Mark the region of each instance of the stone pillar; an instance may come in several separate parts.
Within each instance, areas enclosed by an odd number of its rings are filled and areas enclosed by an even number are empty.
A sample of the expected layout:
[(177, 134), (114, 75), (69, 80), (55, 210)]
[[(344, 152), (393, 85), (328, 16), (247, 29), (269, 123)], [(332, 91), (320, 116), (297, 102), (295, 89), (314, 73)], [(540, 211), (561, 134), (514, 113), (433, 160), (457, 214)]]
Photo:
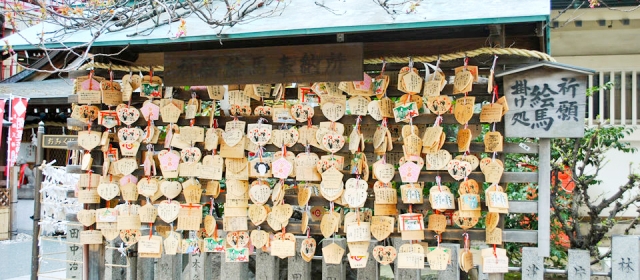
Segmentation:
[(83, 245), (81, 245), (79, 237), (80, 233), (83, 229), (83, 226), (79, 224), (76, 219), (74, 224), (67, 224), (67, 240), (66, 257), (67, 261), (69, 261), (66, 265), (66, 278), (71, 279), (83, 279), (83, 269), (82, 265), (83, 259)]
[[(483, 243), (482, 245), (478, 245), (478, 250), (473, 249), (469, 249), (472, 251), (474, 258), (473, 257), (474, 265), (478, 268), (474, 268), (469, 271), (469, 275), (471, 280), (488, 280), (489, 278), (488, 274), (484, 273), (482, 273), (482, 265), (481, 250), (489, 247), (489, 246)], [(472, 241), (472, 247), (474, 246)]]
[[(269, 252), (264, 252), (260, 249), (256, 249), (256, 269), (255, 267), (256, 280), (280, 280), (280, 273), (279, 269), (280, 265), (280, 258), (273, 256), (271, 256)], [(299, 247), (296, 247), (296, 250), (299, 250)]]
[(438, 271), (438, 279), (446, 280), (449, 279), (460, 279), (460, 273), (458, 256), (460, 248), (460, 244), (445, 243), (441, 243), (440, 246), (444, 248), (449, 250), (451, 255), (451, 260), (449, 265), (448, 265), (446, 270), (442, 271)]
[(620, 279), (624, 280), (631, 279), (640, 279), (640, 236), (634, 235), (617, 235), (612, 237), (612, 257), (611, 261), (612, 273), (612, 279)]
[(587, 250), (569, 249), (568, 254), (568, 262), (566, 267), (568, 275), (568, 279), (575, 280), (589, 280), (591, 271), (590, 266), (591, 268), (590, 259), (590, 254)]
[[(304, 236), (296, 236), (296, 255), (287, 259), (288, 261), (288, 279), (293, 280), (300, 280), (311, 279), (311, 262), (307, 262), (301, 257), (299, 249), (302, 245), (302, 241), (307, 238)], [(321, 249), (317, 248), (316, 251)]]
[(522, 280), (544, 280), (544, 264), (543, 257), (538, 256), (538, 248), (530, 247), (523, 247), (522, 250)]
[(369, 259), (368, 257), (366, 268), (357, 269), (357, 280), (372, 280), (379, 279), (379, 267), (377, 262), (371, 253), (374, 247), (378, 245), (379, 242), (376, 240), (371, 240), (370, 245), (368, 250), (369, 254)]
[(187, 270), (189, 271), (189, 279), (194, 280), (199, 280), (206, 279), (205, 277), (204, 279), (205, 271), (206, 259), (206, 255), (205, 253), (202, 253), (198, 254), (190, 254), (189, 257), (189, 262)]
[[(421, 270), (415, 269), (398, 269), (398, 257), (394, 261), (394, 270), (395, 280), (416, 280), (421, 278)], [(406, 241), (399, 237), (392, 238), (393, 245), (397, 252), (399, 252), (399, 249), (402, 245), (411, 243), (408, 241)]]
[(216, 279), (214, 280), (220, 279), (221, 261), (224, 256), (224, 253), (204, 253), (205, 257), (204, 272), (204, 279)]
[(154, 278), (155, 264), (155, 259), (153, 258), (137, 258), (138, 263), (137, 266), (137, 280), (153, 280)]
[(219, 278), (223, 280), (236, 279), (249, 279), (249, 273), (248, 262), (225, 262), (225, 260), (221, 260), (221, 278)]
[[(340, 264), (327, 264), (323, 257), (322, 264), (322, 279), (329, 280), (346, 280), (346, 263), (342, 260)], [(346, 257), (346, 251), (347, 247), (345, 238), (341, 238), (339, 239), (335, 239), (336, 244), (345, 249), (345, 254), (342, 258)], [(323, 246), (323, 248), (333, 243), (335, 243), (333, 239), (324, 239)]]
[(156, 270), (154, 276), (154, 280), (166, 280), (181, 279), (182, 271), (182, 254), (172, 255), (167, 255), (163, 254), (161, 258), (157, 260)]

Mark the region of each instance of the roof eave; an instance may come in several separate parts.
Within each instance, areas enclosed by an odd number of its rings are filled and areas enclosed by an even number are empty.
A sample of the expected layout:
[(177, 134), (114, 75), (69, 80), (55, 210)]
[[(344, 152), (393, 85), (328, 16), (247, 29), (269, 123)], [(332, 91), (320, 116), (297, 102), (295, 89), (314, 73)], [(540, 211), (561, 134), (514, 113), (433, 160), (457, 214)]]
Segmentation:
[[(348, 26), (283, 30), (240, 33), (236, 34), (224, 34), (220, 35), (214, 34), (200, 36), (184, 37), (177, 39), (166, 38), (152, 39), (132, 39), (101, 41), (96, 41), (91, 47), (125, 46), (128, 45), (169, 44), (211, 41), (221, 41), (261, 39), (279, 37), (310, 36), (343, 33), (358, 33), (382, 31), (389, 31), (415, 29), (434, 28), (473, 25), (504, 24), (529, 22), (548, 21), (549, 15), (534, 15), (532, 16), (525, 16), (455, 20), (445, 21), (430, 21), (403, 23)], [(52, 49), (55, 48), (73, 48), (84, 44), (83, 42), (59, 44), (61, 43), (45, 44), (44, 47)], [(16, 51), (25, 50), (31, 50), (40, 49), (42, 46), (30, 45), (15, 45), (11, 47)]]
[(584, 68), (566, 64), (559, 63), (555, 62), (542, 61), (537, 63), (527, 65), (518, 68), (495, 74), (495, 77), (498, 78), (510, 75), (517, 73), (534, 69), (542, 67), (545, 67), (565, 70), (580, 73), (587, 75), (591, 75), (595, 73), (595, 70)]

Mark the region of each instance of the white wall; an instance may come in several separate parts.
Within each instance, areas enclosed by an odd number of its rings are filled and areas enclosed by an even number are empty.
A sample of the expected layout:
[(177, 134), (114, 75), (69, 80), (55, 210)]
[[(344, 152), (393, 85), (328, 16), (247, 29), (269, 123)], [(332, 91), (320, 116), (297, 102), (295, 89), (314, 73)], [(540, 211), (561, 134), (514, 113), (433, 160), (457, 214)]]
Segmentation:
[[(640, 18), (640, 10), (632, 12), (622, 12), (601, 8), (592, 9), (583, 8), (576, 11), (572, 10), (555, 19), (561, 27), (552, 29), (550, 40), (551, 55), (559, 62), (591, 69), (598, 71), (640, 71)], [(627, 182), (631, 163), (636, 172), (640, 172), (640, 152), (633, 154), (627, 154), (616, 151), (610, 151), (606, 154), (607, 162), (597, 178), (604, 182), (600, 185), (591, 187), (588, 192), (592, 199), (600, 200), (617, 191), (618, 187)], [(634, 133), (624, 140), (631, 143), (633, 147), (640, 149), (640, 126)], [(633, 206), (619, 216), (630, 217), (637, 217), (636, 206)], [(551, 17), (555, 18), (559, 11), (551, 11)], [(604, 25), (599, 25), (598, 20), (605, 20)], [(628, 25), (624, 25), (622, 20), (629, 20)], [(581, 26), (576, 25), (576, 21), (581, 21)], [(608, 208), (603, 214), (608, 216)], [(638, 193), (640, 190), (636, 189), (632, 193)]]
[[(633, 136), (628, 138), (631, 145), (639, 150), (638, 152), (630, 154), (617, 151), (610, 151), (606, 153), (606, 157), (607, 161), (603, 168), (599, 174), (598, 179), (604, 182), (597, 186), (592, 186), (588, 191), (591, 198), (597, 201), (607, 198), (613, 193), (617, 191), (619, 186), (623, 185), (628, 182), (628, 177), (631, 171), (636, 173), (640, 173), (640, 131), (636, 131)], [(617, 216), (621, 217), (634, 217), (638, 216), (636, 210), (640, 203), (633, 206)], [(631, 190), (627, 197), (631, 194), (635, 195), (640, 192), (640, 189), (636, 188)], [(601, 216), (608, 216), (610, 208), (604, 210)]]

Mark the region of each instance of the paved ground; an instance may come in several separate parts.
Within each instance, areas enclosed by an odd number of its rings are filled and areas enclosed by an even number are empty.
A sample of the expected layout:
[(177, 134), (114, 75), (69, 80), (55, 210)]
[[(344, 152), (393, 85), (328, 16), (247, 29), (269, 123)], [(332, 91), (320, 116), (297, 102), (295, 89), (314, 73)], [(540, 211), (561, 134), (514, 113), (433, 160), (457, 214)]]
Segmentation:
[[(32, 243), (30, 239), (25, 241), (15, 242), (0, 242), (0, 272), (0, 279), (9, 279), (21, 276), (30, 275), (31, 269), (31, 249)], [(65, 247), (63, 243), (47, 241), (42, 241), (41, 245), (46, 258), (53, 259), (66, 259)], [(65, 262), (49, 260), (42, 260), (40, 266), (40, 272), (47, 272), (65, 268)]]
[[(42, 274), (40, 274), (38, 279), (40, 280), (59, 279), (65, 279), (65, 271), (57, 271), (59, 272), (54, 272)], [(7, 280), (31, 280), (30, 275), (26, 275), (24, 276), (6, 279)]]
[(24, 200), (20, 199), (22, 200), (18, 200), (18, 203), (14, 204), (16, 211), (17, 217), (15, 223), (12, 223), (13, 229), (20, 233), (27, 233), (31, 235), (32, 230), (33, 226), (33, 220), (29, 217), (33, 216), (33, 200)]
[[(33, 200), (20, 200), (16, 205), (17, 209), (17, 230), (20, 235), (18, 240), (6, 241), (0, 241), (0, 280), (10, 279), (12, 280), (21, 279), (30, 279), (31, 265), (31, 257), (32, 243), (30, 238), (32, 229), (33, 222), (30, 218), (33, 214)], [(46, 258), (53, 259), (65, 259), (66, 256), (64, 243), (48, 241), (43, 241), (40, 243)], [(65, 262), (48, 260), (42, 260), (40, 269), (41, 273), (50, 272), (56, 270), (60, 270), (65, 268)], [(48, 277), (41, 275), (39, 279), (57, 279), (64, 278), (64, 272), (60, 273), (47, 274)]]

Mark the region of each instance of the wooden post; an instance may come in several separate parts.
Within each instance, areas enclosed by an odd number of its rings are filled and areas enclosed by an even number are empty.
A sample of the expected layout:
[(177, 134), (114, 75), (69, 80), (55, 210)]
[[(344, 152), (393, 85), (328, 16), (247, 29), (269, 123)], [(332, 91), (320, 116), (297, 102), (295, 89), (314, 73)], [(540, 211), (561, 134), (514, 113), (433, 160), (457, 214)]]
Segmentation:
[[(7, 186), (10, 191), (10, 199), (11, 203), (9, 207), (11, 212), (9, 220), (10, 222), (8, 230), (8, 239), (13, 239), (14, 232), (17, 235), (18, 211), (17, 207), (18, 199), (18, 180), (17, 180), (19, 172), (19, 167), (11, 167), (9, 172), (10, 172), (8, 177)], [(5, 166), (1, 166), (0, 168), (6, 168)]]
[(376, 240), (371, 240), (369, 248), (368, 247), (369, 257), (367, 263), (366, 268), (357, 269), (357, 280), (373, 280), (379, 278), (379, 267), (377, 262), (371, 253), (374, 247), (378, 245), (379, 242)]
[(521, 279), (526, 280), (544, 280), (544, 262), (543, 257), (539, 256), (537, 248), (528, 247), (524, 247), (522, 250), (522, 267)]
[[(38, 168), (35, 169), (36, 174), (35, 175), (36, 181), (34, 191), (34, 204), (33, 227), (33, 232), (31, 266), (31, 280), (37, 280), (37, 276), (39, 268), (39, 241), (40, 227), (41, 201), (40, 190), (42, 185), (43, 177), (42, 170)], [(36, 164), (42, 164), (44, 157), (44, 149), (42, 143), (43, 136), (45, 132), (44, 122), (40, 121), (38, 125), (37, 138), (39, 142), (37, 146), (36, 159)], [(17, 193), (13, 195), (17, 195)]]
[[(269, 252), (265, 252), (260, 249), (256, 249), (256, 257), (255, 280), (276, 280), (280, 279), (280, 258), (271, 256)], [(299, 247), (296, 248), (299, 249)]]
[[(133, 257), (129, 256), (126, 256), (127, 260), (129, 264), (129, 266), (127, 269), (127, 279), (130, 280), (137, 280), (138, 272), (138, 260), (137, 256)], [(134, 251), (137, 251), (137, 244), (134, 244), (131, 249)]]
[(89, 275), (88, 280), (99, 280), (104, 279), (104, 268), (105, 270), (104, 261), (105, 257), (104, 252), (104, 244), (95, 244), (93, 245), (89, 245), (89, 259), (87, 263), (89, 267)]
[[(287, 259), (288, 263), (288, 276), (287, 274), (288, 279), (296, 280), (311, 279), (311, 262), (306, 262), (301, 256), (299, 250), (296, 250), (296, 255)], [(306, 236), (296, 236), (296, 248), (300, 248), (304, 239), (306, 239)]]
[(550, 251), (550, 190), (551, 184), (550, 180), (551, 172), (551, 155), (550, 157), (551, 149), (550, 139), (546, 138), (541, 138), (539, 141), (539, 148), (538, 191), (538, 250), (537, 255), (541, 257), (549, 257)]
[[(343, 260), (340, 264), (327, 264), (323, 257), (322, 264), (322, 278), (328, 280), (346, 280), (346, 264)], [(346, 255), (346, 248), (347, 246), (345, 238), (341, 238), (337, 239), (324, 239), (323, 243), (323, 248), (335, 242), (336, 244), (345, 249), (345, 257)]]
[(567, 269), (568, 279), (573, 280), (589, 280), (591, 272), (590, 257), (588, 250), (569, 249), (568, 256)]

